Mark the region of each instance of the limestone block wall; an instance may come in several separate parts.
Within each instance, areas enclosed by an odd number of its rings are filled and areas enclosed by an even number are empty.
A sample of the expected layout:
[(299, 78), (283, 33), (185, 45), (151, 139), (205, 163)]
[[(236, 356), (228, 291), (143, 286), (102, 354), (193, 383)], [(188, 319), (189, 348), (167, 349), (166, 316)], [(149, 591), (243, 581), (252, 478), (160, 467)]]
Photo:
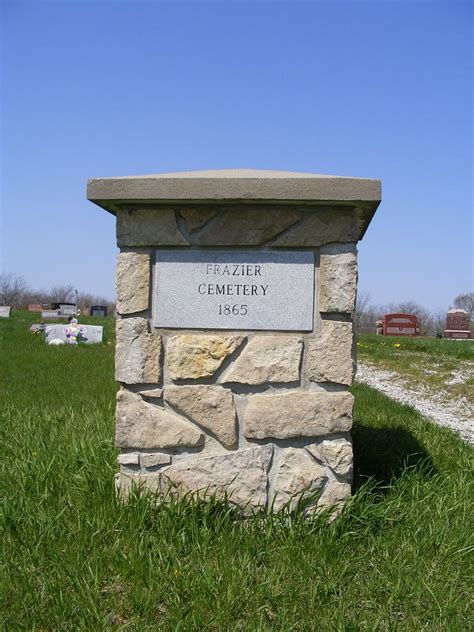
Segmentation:
[[(280, 509), (285, 503), (293, 504), (302, 493), (319, 496), (318, 506), (338, 505), (350, 494), (353, 463), (351, 437), (353, 396), (348, 392), (355, 370), (352, 320), (357, 284), (356, 245), (358, 234), (355, 216), (345, 207), (309, 207), (293, 205), (157, 206), (150, 205), (117, 210), (117, 311), (116, 378), (120, 384), (116, 415), (116, 443), (120, 450), (117, 486), (125, 494), (133, 482), (157, 491), (175, 490), (184, 492), (227, 493), (234, 501), (248, 506)], [(155, 248), (215, 248), (240, 250), (302, 250), (315, 252), (314, 326), (312, 332), (243, 331), (154, 329), (152, 323)]]

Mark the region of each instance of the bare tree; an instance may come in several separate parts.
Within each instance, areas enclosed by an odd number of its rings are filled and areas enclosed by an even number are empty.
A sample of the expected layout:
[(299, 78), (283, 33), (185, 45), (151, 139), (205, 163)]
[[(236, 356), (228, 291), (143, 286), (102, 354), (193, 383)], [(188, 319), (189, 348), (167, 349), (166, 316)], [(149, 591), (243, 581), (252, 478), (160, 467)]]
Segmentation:
[[(25, 308), (31, 303), (43, 304), (76, 302), (76, 290), (72, 284), (66, 285), (54, 285), (50, 290), (38, 289), (31, 289), (26, 281), (22, 276), (11, 273), (0, 273), (0, 305), (8, 305), (18, 308)], [(77, 303), (80, 308), (90, 307), (92, 305), (103, 305), (108, 307), (108, 314), (111, 315), (115, 312), (115, 306), (114, 302), (100, 295), (94, 294), (84, 291), (77, 292)]]
[(463, 309), (468, 312), (470, 317), (470, 321), (474, 320), (473, 319), (474, 313), (474, 292), (469, 292), (471, 293), (461, 294), (455, 297), (453, 302), (455, 308), (459, 309)]
[(73, 285), (58, 285), (52, 287), (49, 292), (50, 300), (49, 302), (64, 302), (66, 303), (75, 301), (75, 290)]
[(18, 307), (22, 305), (24, 297), (28, 290), (28, 284), (22, 276), (11, 273), (0, 273), (0, 302), (4, 305), (9, 305), (14, 307)]
[(355, 309), (353, 316), (354, 329), (356, 333), (368, 333), (373, 331), (374, 326), (371, 327), (368, 322), (370, 319), (373, 308), (370, 304), (370, 292), (360, 291), (357, 294)]
[(106, 306), (108, 309), (107, 313), (111, 317), (115, 312), (115, 304), (111, 300), (106, 298), (103, 296), (90, 293), (82, 291), (79, 291), (78, 296), (78, 306), (83, 312), (85, 308), (89, 308), (94, 305)]
[(442, 335), (445, 329), (446, 325), (447, 310), (442, 310), (432, 313), (433, 330), (434, 328), (433, 335)]
[(387, 310), (382, 306), (375, 305), (370, 302), (370, 294), (367, 292), (363, 292), (357, 294), (356, 307), (353, 315), (354, 327), (356, 333), (376, 333), (376, 323), (383, 315)]
[(79, 291), (78, 296), (78, 304), (80, 308), (89, 307), (92, 305), (102, 305), (107, 306), (111, 304), (110, 300), (100, 295), (97, 295), (83, 291)]

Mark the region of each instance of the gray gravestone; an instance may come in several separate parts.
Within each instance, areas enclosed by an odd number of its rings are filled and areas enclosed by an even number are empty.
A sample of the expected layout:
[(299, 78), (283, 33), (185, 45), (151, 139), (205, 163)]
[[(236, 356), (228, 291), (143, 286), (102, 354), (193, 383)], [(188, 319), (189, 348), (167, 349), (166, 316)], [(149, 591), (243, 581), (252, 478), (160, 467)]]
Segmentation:
[(0, 306), (0, 317), (4, 318), (8, 318), (10, 317), (11, 307), (9, 306)]
[[(91, 344), (101, 343), (103, 339), (103, 326), (85, 325), (81, 325), (84, 334), (79, 337), (78, 342), (82, 343)], [(47, 344), (49, 344), (51, 340), (58, 339), (68, 343), (68, 341), (65, 330), (67, 326), (62, 324), (56, 325), (47, 325), (45, 328), (45, 339)]]
[(55, 320), (62, 319), (66, 318), (63, 315), (59, 313), (55, 310), (43, 310), (41, 313), (41, 319), (44, 320)]
[(60, 306), (60, 311), (62, 315), (64, 315), (71, 316), (75, 314), (76, 310), (76, 305), (62, 304)]
[(107, 315), (107, 306), (99, 305), (95, 305), (90, 307), (90, 315), (94, 317), (106, 317)]

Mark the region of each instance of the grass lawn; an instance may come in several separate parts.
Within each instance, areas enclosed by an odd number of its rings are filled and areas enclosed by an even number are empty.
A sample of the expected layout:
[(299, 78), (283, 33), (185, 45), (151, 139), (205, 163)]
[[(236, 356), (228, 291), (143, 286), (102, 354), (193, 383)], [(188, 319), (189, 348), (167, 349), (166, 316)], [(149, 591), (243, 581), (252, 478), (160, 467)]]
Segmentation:
[(358, 337), (357, 347), (359, 360), (367, 362), (374, 366), (394, 371), (408, 378), (412, 384), (422, 384), (436, 391), (442, 390), (445, 397), (455, 399), (461, 397), (474, 404), (474, 341), (460, 341), (445, 339), (414, 337), (394, 337), (363, 334)]
[[(472, 450), (450, 432), (428, 424), (414, 410), (397, 404), (366, 387), (356, 385), (353, 390), (356, 397), (354, 439), (356, 474), (354, 495), (343, 514), (331, 524), (323, 518), (307, 521), (296, 515), (258, 516), (245, 521), (226, 503), (185, 500), (161, 508), (148, 496), (133, 496), (127, 506), (117, 502), (113, 487), (116, 453), (114, 446), (113, 320), (106, 320), (106, 343), (93, 347), (48, 347), (28, 330), (36, 316), (18, 311), (11, 320), (0, 320), (1, 348), (1, 426), (2, 630), (323, 630), (389, 630), (464, 631), (472, 628), (472, 560)], [(441, 351), (423, 351), (440, 362)]]

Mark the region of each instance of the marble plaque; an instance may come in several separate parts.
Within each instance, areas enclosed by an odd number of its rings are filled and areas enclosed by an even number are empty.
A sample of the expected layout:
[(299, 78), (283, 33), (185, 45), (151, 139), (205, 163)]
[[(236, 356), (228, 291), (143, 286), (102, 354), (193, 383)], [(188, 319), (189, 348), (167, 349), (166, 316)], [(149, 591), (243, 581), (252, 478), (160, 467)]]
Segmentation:
[(203, 329), (309, 331), (313, 329), (314, 279), (314, 252), (224, 251), (156, 250), (153, 322), (155, 327), (168, 328)]
[(10, 317), (11, 307), (12, 306), (0, 306), (0, 317), (8, 318)]

